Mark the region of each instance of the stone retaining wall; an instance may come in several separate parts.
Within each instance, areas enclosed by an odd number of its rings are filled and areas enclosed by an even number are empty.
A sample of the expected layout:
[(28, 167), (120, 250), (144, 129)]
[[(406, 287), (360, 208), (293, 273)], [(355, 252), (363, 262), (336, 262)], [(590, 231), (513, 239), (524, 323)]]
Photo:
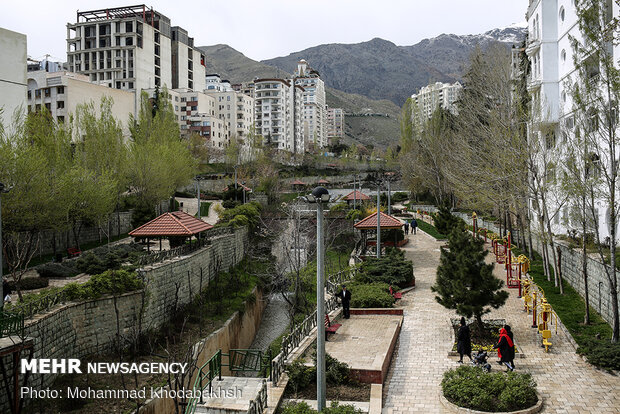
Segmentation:
[[(65, 304), (47, 313), (26, 321), (25, 336), (34, 339), (34, 358), (81, 358), (98, 354), (109, 353), (118, 345), (127, 346), (141, 333), (159, 329), (173, 315), (175, 310), (190, 302), (200, 290), (206, 287), (213, 276), (220, 271), (225, 271), (241, 261), (245, 254), (249, 242), (247, 228), (239, 228), (234, 233), (214, 239), (211, 245), (183, 257), (148, 266), (144, 270), (145, 290), (129, 293), (115, 297), (105, 297), (93, 300)], [(43, 389), (51, 385), (56, 375), (30, 375), (29, 385)], [(0, 390), (0, 412), (8, 411), (7, 395), (3, 386)], [(7, 356), (4, 361), (8, 373), (12, 372), (12, 360)]]

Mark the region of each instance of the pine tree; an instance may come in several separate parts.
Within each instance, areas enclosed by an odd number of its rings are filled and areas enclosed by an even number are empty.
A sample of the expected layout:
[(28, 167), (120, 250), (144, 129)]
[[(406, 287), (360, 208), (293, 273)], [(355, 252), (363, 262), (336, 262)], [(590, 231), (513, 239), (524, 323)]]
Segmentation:
[(450, 234), (454, 228), (456, 228), (462, 220), (452, 214), (449, 207), (445, 205), (441, 205), (437, 213), (433, 214), (434, 225), (438, 232), (442, 234)]
[(455, 309), (459, 315), (469, 318), (474, 316), (480, 329), (482, 326), (482, 315), (500, 307), (505, 303), (508, 297), (508, 293), (501, 290), (503, 282), (492, 275), (494, 265), (485, 263), (484, 258), (489, 252), (483, 249), (483, 241), (472, 238), (462, 225), (457, 225), (449, 235), (449, 249), (442, 248), (439, 266), (437, 270), (437, 280), (431, 290), (439, 295), (435, 297), (436, 301), (448, 309)]

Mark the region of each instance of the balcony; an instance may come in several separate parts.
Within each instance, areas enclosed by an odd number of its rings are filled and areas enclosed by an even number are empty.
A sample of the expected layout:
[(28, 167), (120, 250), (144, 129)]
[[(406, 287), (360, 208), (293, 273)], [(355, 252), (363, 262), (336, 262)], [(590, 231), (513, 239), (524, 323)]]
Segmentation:
[(532, 56), (534, 54), (540, 49), (541, 43), (540, 39), (533, 39), (528, 42), (528, 43), (525, 51), (528, 56)]
[(535, 76), (537, 77), (529, 76), (527, 82), (527, 89), (530, 93), (540, 88), (542, 84), (542, 78), (539, 76)]

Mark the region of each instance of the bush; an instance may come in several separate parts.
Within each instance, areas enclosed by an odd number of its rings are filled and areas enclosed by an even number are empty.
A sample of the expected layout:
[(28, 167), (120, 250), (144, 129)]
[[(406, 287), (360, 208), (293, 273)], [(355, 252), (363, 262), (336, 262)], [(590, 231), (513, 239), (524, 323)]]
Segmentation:
[(350, 369), (348, 364), (339, 361), (335, 358), (328, 354), (326, 354), (325, 367), (326, 383), (330, 385), (335, 385), (348, 384), (350, 381)]
[(106, 265), (103, 259), (101, 258), (93, 252), (89, 251), (81, 255), (76, 261), (76, 266), (79, 271), (85, 273), (93, 275), (94, 274), (98, 274), (104, 272), (106, 269)]
[(36, 269), (40, 277), (49, 278), (63, 278), (72, 277), (80, 273), (73, 265), (67, 265), (72, 262), (67, 262), (67, 264), (61, 263), (48, 263), (38, 266)]
[(108, 270), (100, 274), (92, 276), (89, 281), (83, 284), (71, 283), (65, 286), (65, 292), (69, 300), (79, 300), (94, 299), (106, 294), (113, 294), (117, 295), (141, 289), (144, 286), (142, 280), (138, 278), (135, 273), (124, 270)]
[[(29, 290), (39, 289), (44, 288), (49, 286), (49, 280), (44, 277), (28, 277), (26, 278), (22, 278), (19, 283), (20, 288), (22, 291)], [(16, 283), (12, 280), (7, 282), (8, 288), (12, 291), (16, 291)]]
[(290, 387), (291, 391), (296, 394), (301, 390), (307, 387), (315, 380), (316, 376), (316, 367), (307, 367), (297, 360), (290, 365), (286, 369), (289, 379), (287, 386), (287, 388)]
[(222, 207), (224, 207), (226, 209), (233, 209), (241, 204), (240, 202), (232, 200), (226, 200), (222, 202)]
[(530, 374), (522, 374), (513, 372), (506, 374), (501, 372), (487, 373), (477, 367), (463, 365), (456, 369), (452, 369), (445, 372), (441, 385), (445, 398), (457, 406), (475, 410), (492, 412), (505, 411), (515, 411), (531, 407), (537, 403), (536, 385)]
[(360, 220), (362, 217), (362, 213), (360, 210), (356, 209), (353, 209), (348, 211), (345, 217), (348, 220), (354, 221), (356, 220)]
[(592, 339), (584, 341), (583, 345), (578, 347), (577, 352), (580, 354), (585, 355), (588, 362), (598, 367), (608, 370), (620, 370), (620, 343), (613, 343), (608, 340), (599, 340)]
[(358, 308), (388, 308), (392, 307), (395, 301), (394, 297), (389, 294), (389, 286), (387, 283), (379, 282), (363, 284), (353, 284), (347, 287), (351, 290), (351, 307)]
[(412, 262), (404, 258), (404, 252), (398, 249), (387, 249), (387, 254), (380, 259), (372, 258), (367, 258), (362, 265), (355, 280), (360, 283), (384, 282), (390, 285), (396, 285), (402, 288), (410, 284), (414, 280), (413, 267)]
[[(249, 225), (251, 228), (255, 228), (259, 223), (261, 208), (260, 204), (255, 201), (232, 208), (224, 210), (220, 215), (218, 224), (222, 225), (233, 226)], [(245, 216), (245, 218), (236, 218), (239, 216)]]
[[(324, 408), (322, 412), (324, 414), (361, 414), (363, 411), (359, 409), (352, 405), (341, 405), (337, 402), (333, 401), (330, 406)], [(305, 402), (298, 402), (296, 403), (289, 403), (285, 404), (282, 408), (282, 414), (316, 414), (317, 411), (313, 409)]]
[(397, 192), (393, 194), (391, 198), (392, 202), (397, 203), (401, 203), (407, 200), (409, 197), (408, 193), (404, 192)]

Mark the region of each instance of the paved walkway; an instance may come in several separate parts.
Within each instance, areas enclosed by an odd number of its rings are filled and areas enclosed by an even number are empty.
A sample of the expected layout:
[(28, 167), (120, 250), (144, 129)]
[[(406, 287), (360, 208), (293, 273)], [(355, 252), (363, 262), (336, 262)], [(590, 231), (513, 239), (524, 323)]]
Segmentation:
[[(449, 319), (456, 316), (455, 312), (447, 310), (436, 302), (430, 288), (434, 282), (436, 269), (439, 263), (439, 242), (419, 230), (417, 235), (409, 235), (411, 241), (405, 248), (406, 256), (413, 260), (416, 279), (416, 289), (403, 297), (404, 320), (397, 349), (384, 388), (384, 413), (418, 412), (427, 413), (447, 413), (439, 401), (440, 387), (443, 371), (458, 366), (456, 357), (448, 357), (447, 353), (452, 346)], [(492, 318), (505, 318), (513, 328), (516, 343), (527, 357), (515, 360), (517, 371), (532, 373), (544, 400), (543, 413), (620, 413), (620, 379), (593, 368), (577, 355), (562, 331), (552, 337), (554, 345), (547, 355), (540, 346), (536, 330), (531, 328), (531, 315), (527, 316), (522, 310), (521, 300), (517, 298), (517, 291), (510, 288), (510, 297), (506, 305), (486, 316)], [(505, 280), (504, 269), (496, 265), (495, 274)], [(499, 369), (494, 355), (491, 359), (494, 371)]]

